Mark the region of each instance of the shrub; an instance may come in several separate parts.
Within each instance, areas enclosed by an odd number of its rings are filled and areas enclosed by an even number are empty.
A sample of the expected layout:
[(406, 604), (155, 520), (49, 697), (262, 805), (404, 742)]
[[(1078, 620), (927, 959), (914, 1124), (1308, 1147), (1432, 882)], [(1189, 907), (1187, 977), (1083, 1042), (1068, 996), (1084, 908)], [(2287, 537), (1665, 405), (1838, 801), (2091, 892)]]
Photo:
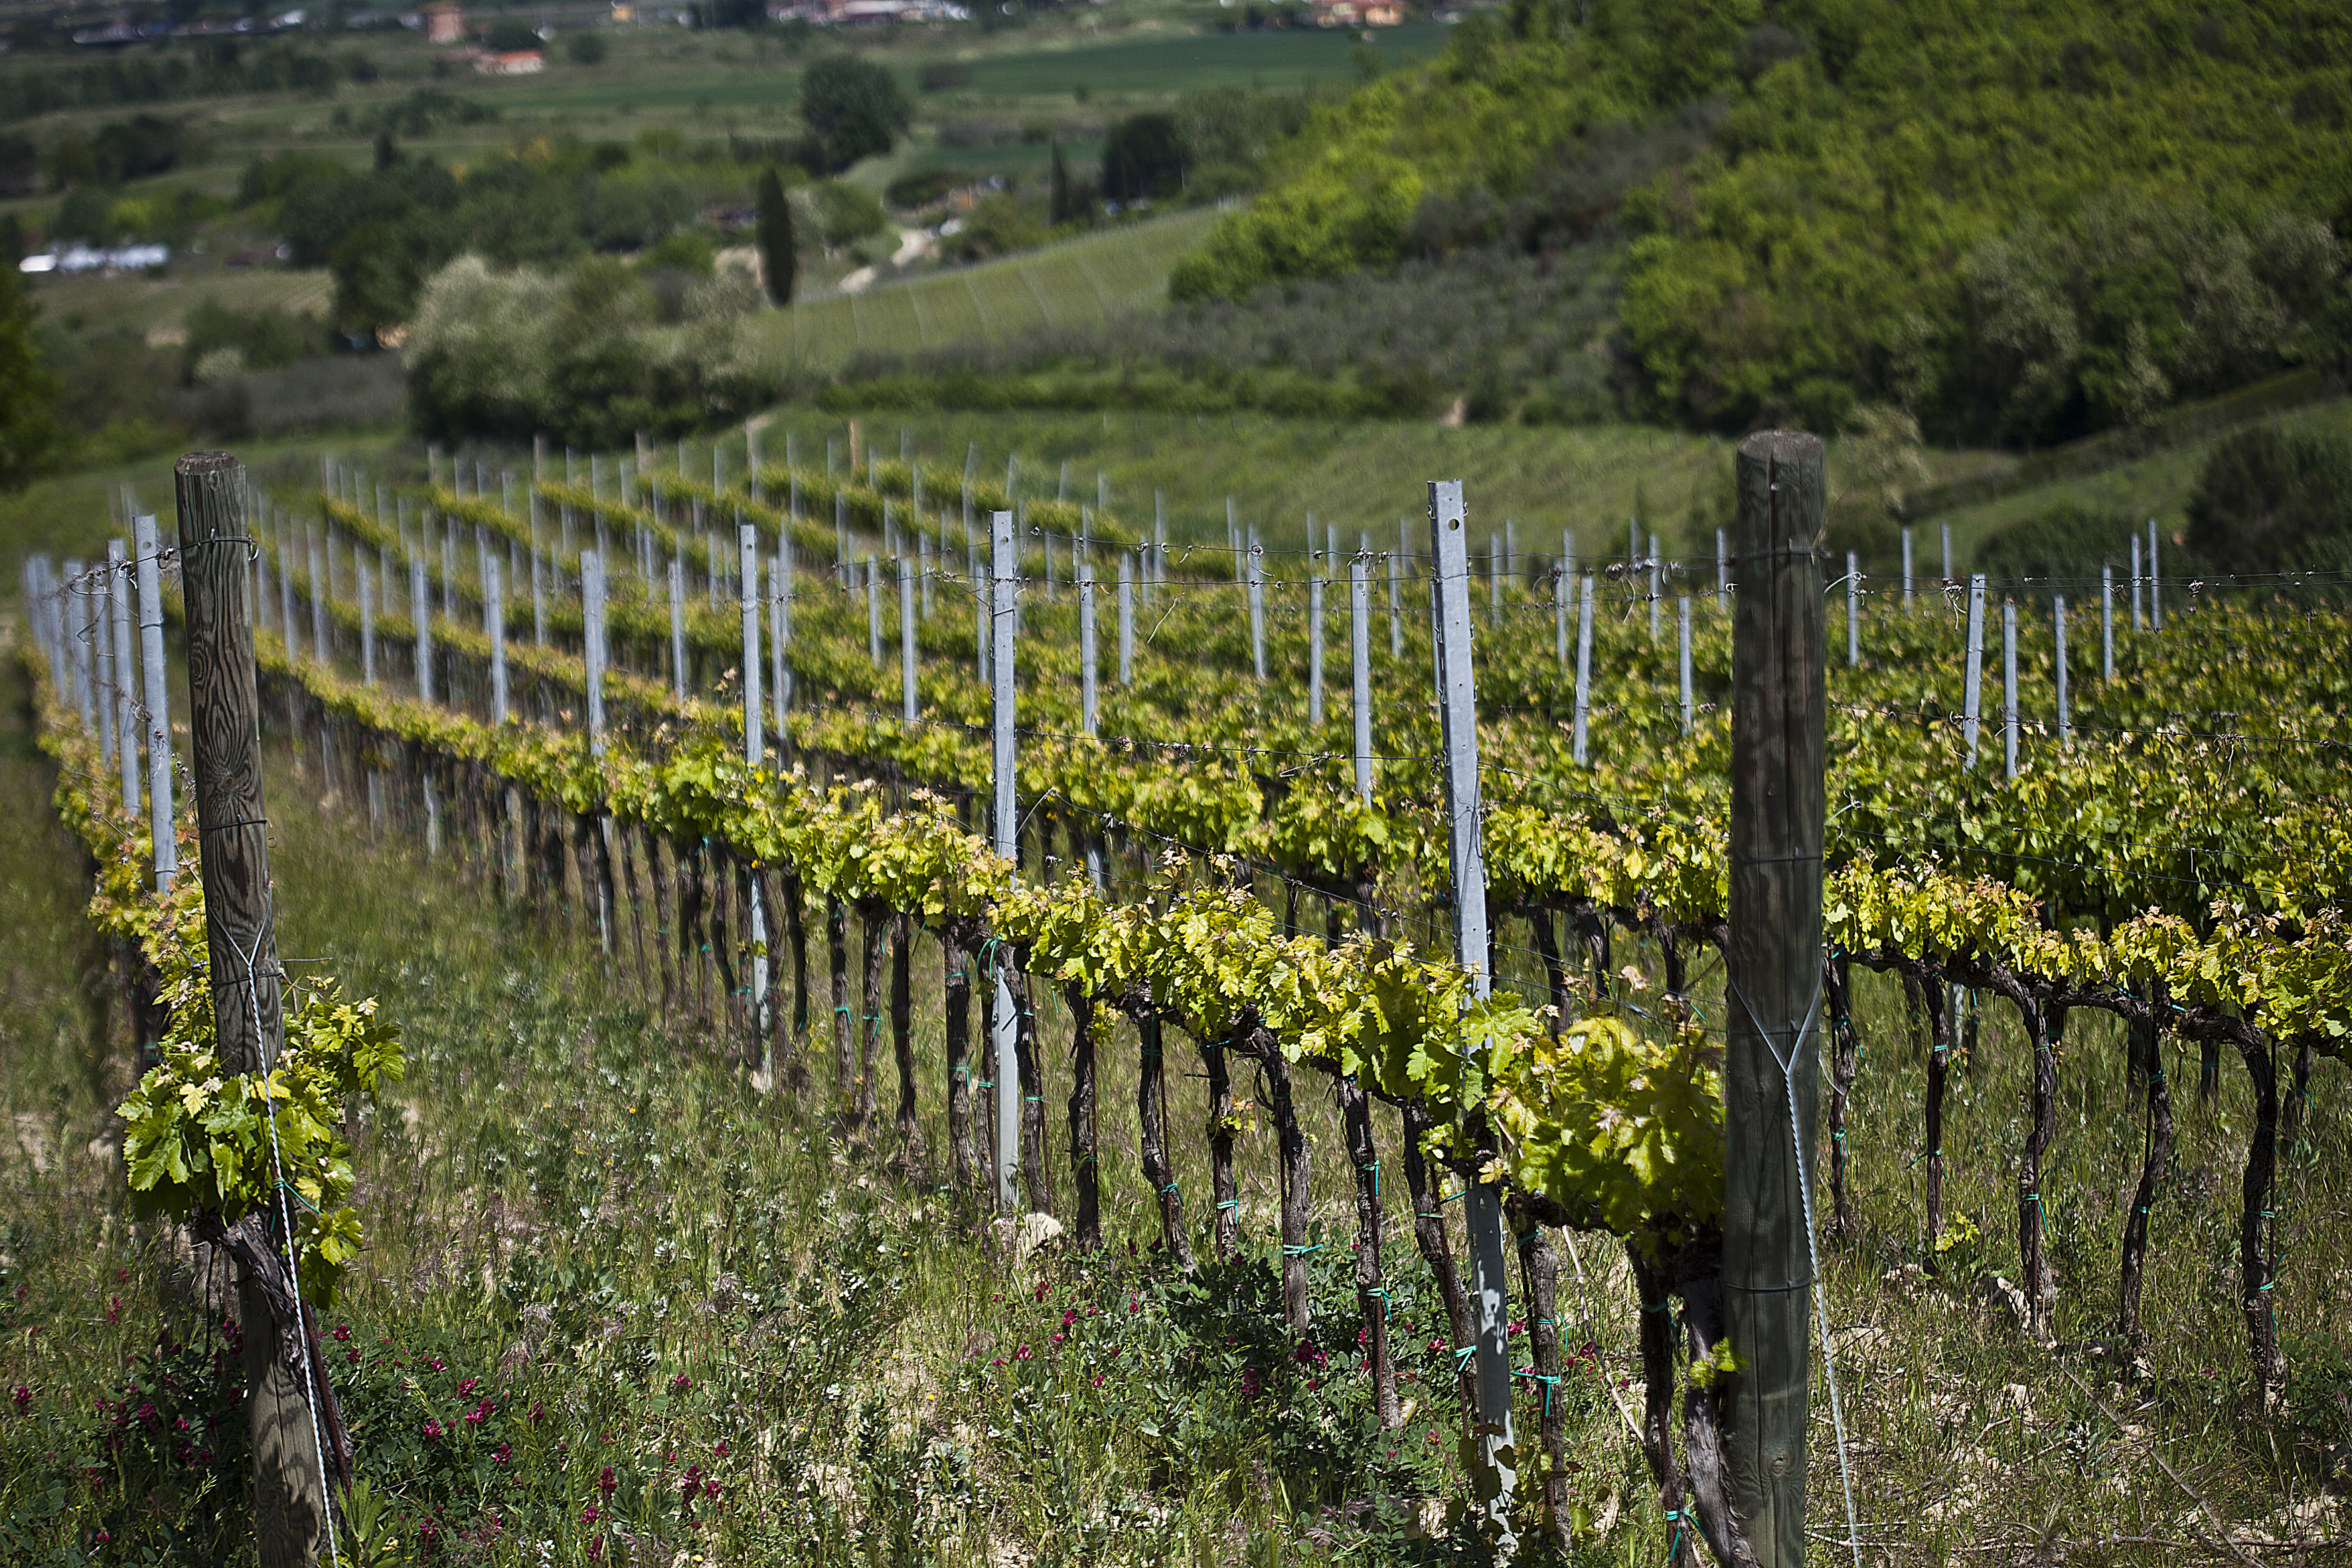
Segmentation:
[(2196, 558), (2216, 571), (2244, 574), (2344, 570), (2352, 564), (2352, 443), (2335, 436), (2285, 434), (2268, 425), (2232, 435), (2218, 443), (2202, 467), (2187, 505), (2186, 543)]
[(608, 47), (607, 41), (601, 33), (590, 29), (572, 31), (564, 36), (566, 54), (573, 63), (586, 68), (602, 65), (607, 57)]
[(968, 86), (972, 79), (970, 68), (960, 61), (947, 60), (934, 60), (924, 64), (919, 71), (918, 81), (921, 90), (928, 93), (953, 90)]
[(890, 206), (905, 209), (917, 209), (940, 200), (961, 183), (955, 173), (942, 169), (911, 171), (892, 180), (885, 189), (885, 199)]
[(1128, 203), (1140, 198), (1167, 199), (1181, 191), (1189, 160), (1181, 127), (1173, 114), (1154, 112), (1135, 115), (1113, 123), (1106, 139), (1101, 165), (1101, 193), (1106, 198)]
[(973, 260), (1034, 247), (1043, 242), (1047, 232), (1030, 207), (1010, 193), (997, 193), (982, 198), (963, 216), (961, 228), (946, 239), (946, 251), (952, 259)]
[(813, 195), (817, 209), (820, 232), (827, 247), (837, 249), (886, 229), (888, 221), (882, 203), (866, 191), (840, 181), (826, 181), (814, 187)]

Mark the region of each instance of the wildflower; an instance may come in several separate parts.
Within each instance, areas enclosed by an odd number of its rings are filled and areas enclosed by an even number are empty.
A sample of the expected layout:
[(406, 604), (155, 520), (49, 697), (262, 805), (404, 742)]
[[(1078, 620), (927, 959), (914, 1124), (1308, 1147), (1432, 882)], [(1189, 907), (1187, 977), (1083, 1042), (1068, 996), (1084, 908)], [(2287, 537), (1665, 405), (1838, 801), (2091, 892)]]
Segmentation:
[(610, 1466), (604, 1468), (596, 1484), (601, 1491), (609, 1498), (615, 1489), (617, 1484), (614, 1469)]
[(721, 1483), (714, 1478), (709, 1478), (704, 1481), (704, 1490), (706, 1497), (714, 1500), (718, 1499), (721, 1493)]
[(95, 1533), (93, 1539), (94, 1544), (103, 1545), (111, 1542), (110, 1533), (100, 1528)]
[(592, 1502), (584, 1507), (581, 1514), (582, 1522), (593, 1524), (601, 1516), (601, 1511), (595, 1503)]
[(1140, 1312), (1139, 1297), (1131, 1297), (1129, 1310), (1130, 1316)]
[(1263, 1386), (1261, 1376), (1255, 1369), (1248, 1368), (1244, 1371), (1242, 1384), (1243, 1396), (1247, 1400), (1255, 1400), (1261, 1394)]
[(461, 1397), (470, 1397), (479, 1385), (479, 1378), (468, 1377), (458, 1383), (457, 1393)]
[(714, 1453), (718, 1458), (724, 1458), (730, 1454), (730, 1449), (729, 1442), (722, 1438), (714, 1445)]
[(542, 1420), (544, 1415), (543, 1406), (539, 1401), (534, 1401), (529, 1412), (528, 1418), (532, 1424), (537, 1424)]
[(493, 1452), (492, 1457), (494, 1463), (502, 1468), (511, 1461), (511, 1444), (502, 1443)]
[(332, 1331), (331, 1337), (336, 1342), (346, 1343), (352, 1340), (352, 1331), (347, 1324), (338, 1324)]
[(445, 1435), (443, 1427), (437, 1419), (427, 1417), (423, 1426), (422, 1434), (425, 1439), (429, 1442), (438, 1442)]
[(1018, 1361), (1026, 1361), (1034, 1359), (1034, 1349), (1028, 1344), (1024, 1342), (1016, 1349), (1014, 1359)]
[(669, 1391), (672, 1395), (678, 1395), (687, 1393), (692, 1386), (692, 1380), (686, 1374), (682, 1373), (676, 1375), (670, 1380)]
[(587, 1554), (591, 1561), (601, 1559), (604, 1550), (604, 1537), (600, 1535), (592, 1540)]
[(28, 1386), (20, 1384), (12, 1389), (11, 1397), (19, 1415), (26, 1414), (33, 1396), (32, 1391)]
[(1061, 1322), (1061, 1326), (1064, 1330), (1067, 1330), (1076, 1322), (1078, 1315), (1075, 1308), (1067, 1308), (1064, 1312)]
[(1040, 1278), (1036, 1283), (1034, 1294), (1036, 1300), (1041, 1302), (1045, 1300), (1049, 1289), (1049, 1283), (1045, 1278)]
[(119, 1297), (109, 1296), (105, 1320), (109, 1324), (116, 1323), (121, 1321), (122, 1307)]
[(1523, 1333), (1527, 1327), (1525, 1321), (1513, 1320), (1507, 1325), (1507, 1337), (1515, 1337)]
[(427, 1364), (431, 1370), (436, 1373), (447, 1370), (446, 1362), (436, 1355), (430, 1358)]

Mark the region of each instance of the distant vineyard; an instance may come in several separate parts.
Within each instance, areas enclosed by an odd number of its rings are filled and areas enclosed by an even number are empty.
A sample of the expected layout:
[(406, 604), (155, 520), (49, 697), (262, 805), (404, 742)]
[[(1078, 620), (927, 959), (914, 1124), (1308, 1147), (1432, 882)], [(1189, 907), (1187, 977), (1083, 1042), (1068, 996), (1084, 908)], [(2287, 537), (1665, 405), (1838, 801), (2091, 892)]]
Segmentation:
[(974, 266), (878, 283), (863, 292), (827, 294), (756, 319), (761, 349), (775, 363), (821, 373), (837, 369), (860, 351), (909, 352), (969, 340), (994, 341), (1036, 329), (1094, 326), (1123, 313), (1157, 309), (1165, 302), (1167, 279), (1177, 259), (1205, 234), (1215, 215), (1213, 209), (1194, 209)]

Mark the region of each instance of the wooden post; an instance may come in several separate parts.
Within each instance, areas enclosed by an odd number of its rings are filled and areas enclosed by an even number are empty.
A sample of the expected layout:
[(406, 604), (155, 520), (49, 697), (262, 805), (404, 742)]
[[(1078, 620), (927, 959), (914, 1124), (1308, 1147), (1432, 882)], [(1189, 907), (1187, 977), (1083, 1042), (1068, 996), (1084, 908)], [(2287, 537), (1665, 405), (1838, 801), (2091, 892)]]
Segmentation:
[[(174, 469), (188, 633), (193, 756), (212, 994), (219, 1061), (227, 1074), (259, 1074), (274, 1064), (285, 1047), (280, 969), (275, 942), (247, 552), (252, 546), (242, 505), (243, 469), (229, 453), (204, 452), (183, 456)], [(223, 1238), (238, 1259), (255, 1485), (256, 1542), (262, 1568), (312, 1564), (326, 1518), (325, 1455), (305, 1384), (308, 1364), (291, 1280), (276, 1273), (277, 1257), (258, 1215), (247, 1215)]]
[(1825, 497), (1822, 444), (1808, 434), (1770, 430), (1748, 437), (1738, 452), (1738, 597), (1734, 627), (1734, 700), (1726, 1091), (1725, 1329), (1747, 1366), (1727, 1383), (1724, 1408), (1733, 1507), (1761, 1568), (1801, 1568), (1804, 1559), (1811, 1278), (1806, 1150), (1811, 1148), (1820, 1080), (1816, 1037), (1823, 981), (1821, 853), (1824, 821), (1824, 622), (1820, 558)]
[[(1492, 987), (1485, 872), (1479, 846), (1481, 808), (1465, 509), (1460, 481), (1430, 481), (1428, 488), (1433, 566), (1439, 607), (1438, 703), (1444, 743), (1456, 959), (1470, 973), (1473, 995), (1484, 1001)], [(1475, 1398), (1474, 1490), (1507, 1550), (1510, 1543), (1509, 1507), (1516, 1485), (1517, 1456), (1507, 1324), (1507, 1272), (1499, 1188), (1475, 1178), (1467, 1185), (1465, 1219), (1472, 1257), (1475, 1339)], [(1465, 1151), (1475, 1164), (1491, 1154), (1494, 1134), (1482, 1112), (1472, 1112), (1465, 1127)]]
[(154, 516), (140, 513), (133, 521), (143, 688), (147, 697), (148, 795), (152, 860), (156, 891), (167, 892), (178, 870), (174, 830), (173, 752), (166, 684), (160, 538)]

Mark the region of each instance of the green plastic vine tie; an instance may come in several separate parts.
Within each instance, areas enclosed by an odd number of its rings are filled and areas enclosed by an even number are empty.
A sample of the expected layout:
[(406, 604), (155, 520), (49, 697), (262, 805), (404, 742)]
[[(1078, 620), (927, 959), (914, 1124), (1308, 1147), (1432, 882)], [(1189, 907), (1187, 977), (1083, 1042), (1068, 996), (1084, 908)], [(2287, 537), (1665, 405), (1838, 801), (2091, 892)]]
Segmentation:
[(1303, 1257), (1321, 1250), (1322, 1244), (1315, 1244), (1304, 1246), (1292, 1246), (1286, 1243), (1282, 1248), (1282, 1255), (1286, 1258)]
[(1368, 1287), (1360, 1289), (1360, 1295), (1380, 1299), (1382, 1304), (1382, 1321), (1387, 1321), (1390, 1316), (1391, 1309), (1390, 1292), (1383, 1288)]
[(1377, 1158), (1368, 1163), (1357, 1166), (1360, 1171), (1370, 1171), (1373, 1176), (1372, 1188), (1372, 1194), (1376, 1202), (1381, 1194), (1381, 1162)]
[(1552, 1398), (1552, 1389), (1561, 1382), (1560, 1376), (1542, 1374), (1531, 1367), (1515, 1374), (1544, 1384), (1543, 1417), (1548, 1419)]
[(1454, 1352), (1457, 1358), (1455, 1372), (1457, 1377), (1465, 1374), (1472, 1360), (1477, 1352), (1477, 1347), (1475, 1343), (1469, 1346), (1457, 1347)]
[(1220, 1201), (1215, 1206), (1219, 1211), (1231, 1209), (1237, 1210), (1239, 1199)]
[(1463, 1190), (1442, 1199), (1441, 1204), (1449, 1204), (1466, 1196), (1470, 1188), (1466, 1185)]

